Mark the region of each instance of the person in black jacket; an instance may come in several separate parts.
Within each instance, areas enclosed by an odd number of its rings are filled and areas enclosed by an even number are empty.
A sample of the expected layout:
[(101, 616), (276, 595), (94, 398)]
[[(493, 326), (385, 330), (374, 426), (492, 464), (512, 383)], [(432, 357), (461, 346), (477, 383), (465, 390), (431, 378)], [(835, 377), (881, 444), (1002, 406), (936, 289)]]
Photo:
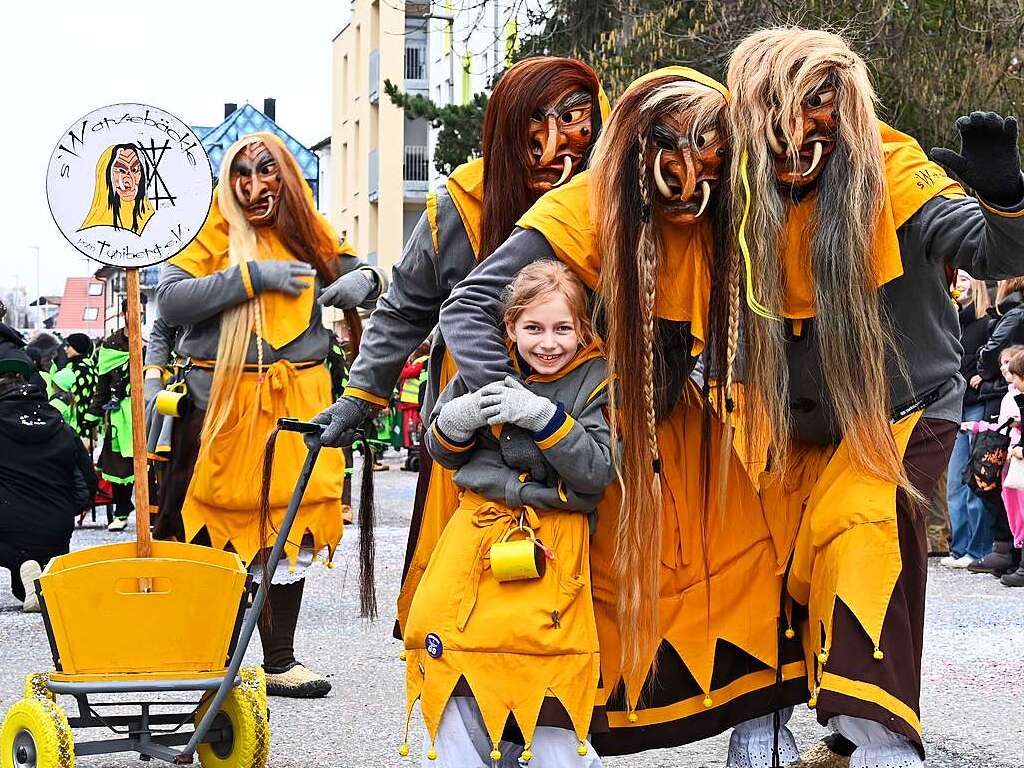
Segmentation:
[(46, 394), (28, 381), (33, 369), (31, 360), (21, 349), (0, 345), (0, 565), (11, 571), (11, 590), (15, 597), (23, 601), (23, 610), (31, 612), (40, 610), (33, 584), (51, 558), (68, 552), (76, 514), (96, 492), (96, 477), (92, 462), (81, 441), (54, 407), (47, 402)]
[[(948, 465), (948, 478), (946, 492), (951, 529), (950, 554), (939, 562), (948, 567), (965, 568), (972, 562), (985, 556), (991, 550), (992, 538), (982, 500), (964, 483), (962, 475), (971, 453), (969, 432), (960, 432), (957, 437)], [(977, 371), (979, 350), (988, 340), (991, 328), (996, 322), (986, 313), (991, 303), (987, 285), (982, 281), (974, 280), (962, 269), (957, 276), (960, 332), (963, 350), (960, 371), (969, 384), (964, 393), (962, 421), (981, 421), (987, 417), (986, 401), (982, 399), (980, 386), (983, 382)], [(997, 410), (999, 400), (995, 399)]]
[(1024, 343), (1024, 276), (1000, 281), (994, 306), (988, 308), (988, 313), (994, 320), (987, 340), (979, 348), (977, 354), (977, 377), (968, 377), (969, 384), (978, 391), (978, 397), (986, 406), (985, 417), (989, 418), (998, 414), (1000, 403), (1007, 390), (1007, 384), (1000, 370), (1000, 352), (1011, 345)]

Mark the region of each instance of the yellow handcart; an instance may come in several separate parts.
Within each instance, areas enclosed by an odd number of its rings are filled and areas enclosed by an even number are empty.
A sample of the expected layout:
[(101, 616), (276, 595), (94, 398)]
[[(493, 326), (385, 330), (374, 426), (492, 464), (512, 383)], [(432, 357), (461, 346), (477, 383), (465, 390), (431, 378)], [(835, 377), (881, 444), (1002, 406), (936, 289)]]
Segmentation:
[[(203, 768), (263, 768), (268, 760), (270, 736), (263, 669), (240, 666), (270, 588), (265, 578), (254, 593), (252, 577), (236, 554), (185, 543), (153, 541), (151, 557), (139, 557), (134, 543), (118, 543), (78, 551), (53, 559), (36, 583), (54, 663), (53, 672), (29, 674), (23, 697), (7, 711), (0, 733), (0, 768), (73, 768), (77, 756), (134, 752), (143, 760), (155, 759), (180, 765), (193, 763), (196, 755)], [(313, 440), (267, 562), (268, 574), (276, 569), (319, 453), (319, 440)], [(320, 433), (321, 425), (280, 418), (278, 428), (299, 433)], [(103, 728), (113, 733), (113, 737), (75, 741), (74, 730)], [(147, 699), (146, 694), (190, 693), (187, 702)], [(57, 696), (72, 697), (78, 712), (70, 715), (58, 702)]]

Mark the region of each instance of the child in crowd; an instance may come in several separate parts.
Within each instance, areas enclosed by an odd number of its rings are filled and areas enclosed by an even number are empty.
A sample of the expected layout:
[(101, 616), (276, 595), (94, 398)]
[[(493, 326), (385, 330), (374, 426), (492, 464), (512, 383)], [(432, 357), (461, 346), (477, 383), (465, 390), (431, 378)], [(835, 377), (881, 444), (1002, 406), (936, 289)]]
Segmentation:
[[(1019, 350), (1010, 356), (1007, 366), (1009, 389), (1001, 404), (1000, 423), (1012, 418), (1015, 423), (1011, 432), (1011, 446), (1008, 467), (1013, 462), (1024, 461), (1024, 451), (1021, 424), (1021, 407), (1024, 403), (1024, 346), (1017, 345), (1011, 349)], [(1002, 495), (1014, 547), (1019, 549), (1024, 541), (1024, 488), (1010, 488), (1004, 484)], [(1004, 574), (1001, 578), (1002, 585), (1014, 587), (1024, 587), (1024, 561), (1016, 570)]]
[(23, 351), (0, 342), (0, 567), (10, 570), (12, 594), (23, 603), (24, 612), (40, 611), (34, 583), (51, 558), (68, 552), (75, 519), (79, 511), (95, 494), (97, 481), (92, 462), (81, 441), (54, 407), (49, 404), (45, 392), (30, 382), (34, 370), (30, 357)]
[[(1008, 509), (1004, 504), (1005, 491), (1000, 481), (992, 490), (975, 491), (983, 503), (992, 533), (993, 547), (990, 553), (968, 565), (968, 570), (975, 573), (991, 573), (998, 577), (1017, 569), (1019, 562), (1019, 553), (1014, 551), (1012, 534), (1008, 520)], [(998, 419), (995, 423), (983, 421), (964, 421), (960, 427), (974, 433), (1011, 425), (1011, 445), (1020, 441), (1020, 409), (1014, 399), (1021, 392), (1016, 389), (1010, 368), (1012, 361), (1024, 353), (1024, 345), (1012, 345), (999, 352), (1000, 373), (1009, 385), (1008, 391), (1001, 401)], [(1013, 504), (1018, 502), (1017, 494), (1012, 494)], [(1004, 466), (1002, 470), (1004, 475), (1008, 467)]]
[[(423, 750), (437, 768), (474, 768), (515, 766), (536, 756), (538, 766), (592, 768), (601, 764), (587, 740), (599, 674), (598, 646), (590, 582), (589, 545), (591, 517), (614, 472), (607, 419), (607, 366), (588, 319), (584, 286), (561, 262), (539, 261), (522, 270), (506, 291), (503, 317), (512, 359), (523, 381), (510, 377), (470, 393), (457, 378), (440, 397), (424, 441), (435, 461), (456, 471), (454, 478), (461, 491), (459, 505), (441, 537), (412, 601), (405, 637), (407, 668), (407, 720), (418, 698), (428, 731)], [(548, 482), (542, 484), (503, 463), (499, 441), (503, 424), (529, 429), (548, 464)], [(503, 737), (508, 720), (515, 735)]]

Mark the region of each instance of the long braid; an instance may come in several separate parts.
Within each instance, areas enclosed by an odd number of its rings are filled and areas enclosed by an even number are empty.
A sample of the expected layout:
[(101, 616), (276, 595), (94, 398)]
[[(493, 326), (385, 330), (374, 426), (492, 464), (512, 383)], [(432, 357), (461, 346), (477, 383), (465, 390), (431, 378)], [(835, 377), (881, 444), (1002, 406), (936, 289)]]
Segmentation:
[(652, 231), (652, 213), (649, 184), (647, 178), (645, 159), (646, 140), (641, 139), (638, 157), (640, 168), (639, 192), (644, 213), (637, 253), (640, 270), (640, 296), (642, 304), (642, 342), (645, 365), (642, 373), (646, 413), (648, 447), (651, 454), (652, 466), (657, 467), (659, 452), (657, 439), (654, 382), (655, 327), (654, 314), (657, 268), (657, 254)]

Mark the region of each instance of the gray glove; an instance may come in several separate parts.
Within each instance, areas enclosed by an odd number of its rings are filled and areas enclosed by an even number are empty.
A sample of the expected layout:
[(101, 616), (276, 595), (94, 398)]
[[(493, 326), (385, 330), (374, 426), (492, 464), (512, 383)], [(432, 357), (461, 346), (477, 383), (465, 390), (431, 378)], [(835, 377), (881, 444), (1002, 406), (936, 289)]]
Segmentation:
[(471, 439), (476, 430), (487, 425), (487, 421), (481, 412), (481, 399), (486, 396), (492, 396), (503, 387), (503, 382), (494, 382), (483, 387), (475, 392), (469, 393), (452, 399), (443, 406), (437, 417), (438, 428), (448, 437), (459, 442), (466, 442)]
[(144, 381), (144, 387), (143, 396), (144, 408), (147, 412), (151, 405), (162, 388), (162, 383), (160, 378), (146, 378)]
[(353, 432), (365, 422), (373, 417), (377, 409), (371, 403), (352, 396), (342, 396), (338, 401), (311, 419), (313, 423), (321, 424), (326, 426), (320, 436), (320, 445), (328, 447), (338, 447), (351, 444), (354, 436)]
[(311, 280), (305, 278), (312, 278), (315, 274), (313, 267), (305, 262), (285, 260), (250, 261), (248, 265), (255, 293), (270, 291), (282, 292), (294, 296), (298, 296), (311, 284)]
[(320, 305), (334, 307), (341, 309), (352, 309), (365, 303), (374, 293), (379, 291), (378, 277), (373, 270), (365, 268), (357, 268), (340, 277), (325, 289), (317, 300)]
[(555, 414), (557, 406), (546, 398), (535, 394), (524, 387), (518, 379), (508, 375), (495, 392), (484, 395), (481, 399), (482, 413), (488, 424), (514, 424), (536, 433), (545, 427)]

